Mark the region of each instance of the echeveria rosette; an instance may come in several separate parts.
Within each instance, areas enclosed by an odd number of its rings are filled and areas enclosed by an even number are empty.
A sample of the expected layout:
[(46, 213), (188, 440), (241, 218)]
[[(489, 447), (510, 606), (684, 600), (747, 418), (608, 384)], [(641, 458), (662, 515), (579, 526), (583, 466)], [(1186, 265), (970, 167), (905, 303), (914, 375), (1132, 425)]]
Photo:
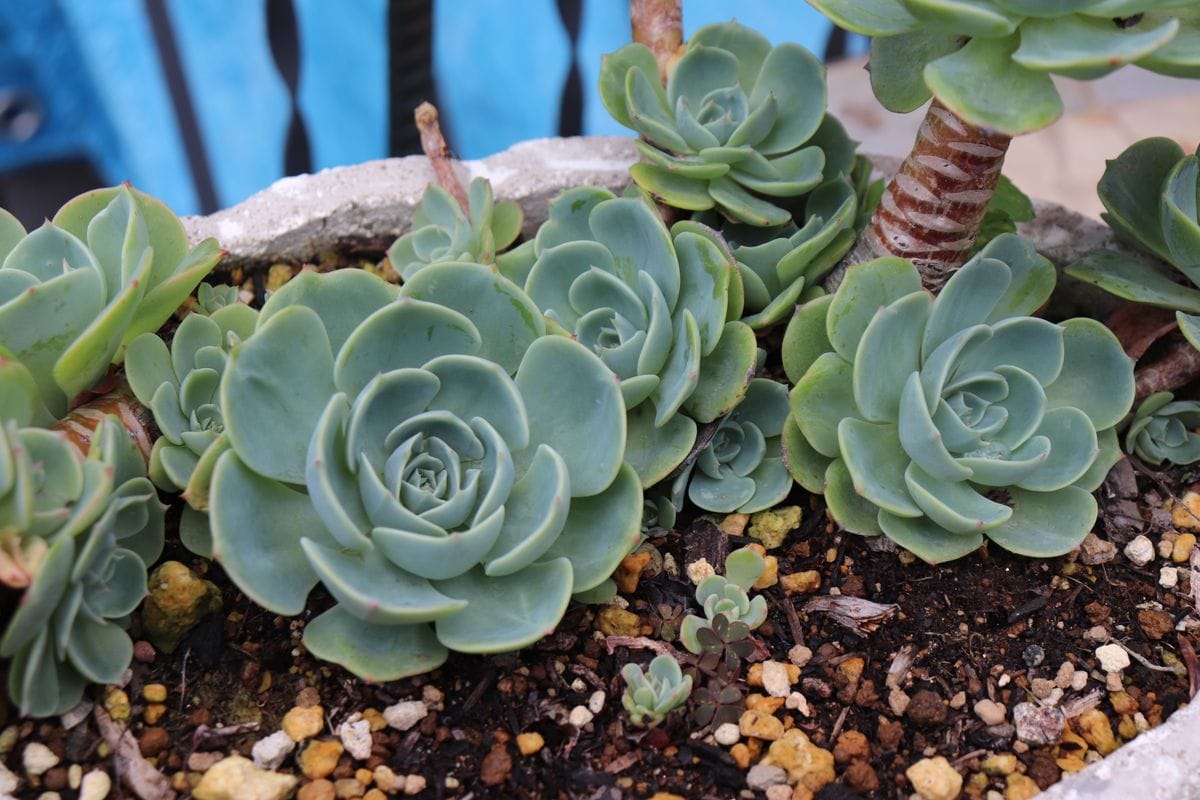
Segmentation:
[(599, 95), (611, 116), (643, 137), (637, 144), (646, 161), (632, 166), (631, 173), (638, 185), (672, 207), (700, 211), (716, 208), (731, 218), (751, 225), (781, 225), (792, 219), (789, 211), (770, 200), (800, 197), (820, 184), (826, 158), (821, 146), (811, 143), (826, 113), (825, 72), (818, 59), (799, 45), (788, 43), (773, 48), (765, 37), (735, 22), (702, 27), (691, 38), (684, 53), (674, 67), (664, 91), (653, 54), (644, 44), (631, 44), (602, 58)]
[(626, 683), (626, 689), (622, 695), (622, 704), (629, 716), (632, 724), (638, 727), (652, 728), (662, 723), (670, 712), (684, 704), (691, 692), (693, 683), (691, 675), (684, 675), (676, 659), (666, 654), (660, 654), (653, 659), (645, 672), (638, 664), (626, 664), (620, 672)]
[(1195, 431), (1200, 425), (1200, 401), (1176, 401), (1172, 392), (1159, 392), (1148, 397), (1137, 407), (1125, 435), (1125, 450), (1151, 465), (1159, 465), (1165, 461), (1177, 465), (1191, 464), (1200, 461), (1200, 437)]
[[(128, 667), (134, 648), (125, 628), (129, 616), (146, 594), (146, 570), (162, 551), (165, 509), (145, 473), (144, 459), (117, 419), (111, 416), (99, 424), (86, 461), (48, 430), (24, 430), (15, 434), (30, 451), (14, 458), (18, 481), (24, 469), (27, 487), (31, 476), (35, 489), (26, 535), (43, 538), (47, 546), (35, 575), (0, 639), (0, 657), (12, 659), (8, 669), (8, 694), (24, 714), (40, 717), (63, 713), (79, 703), (86, 683), (115, 683)], [(12, 423), (4, 429), (10, 438), (16, 432)]]
[(138, 401), (151, 410), (161, 434), (150, 453), (149, 476), (158, 488), (182, 495), (187, 502), (180, 524), (180, 538), (189, 549), (204, 557), (212, 554), (207, 519), (209, 484), (217, 458), (227, 447), (218, 388), (226, 366), (228, 350), (253, 333), (259, 313), (245, 304), (235, 302), (198, 305), (212, 314), (190, 313), (176, 329), (169, 349), (156, 333), (144, 333), (130, 342), (125, 359), (126, 378)]
[(519, 204), (511, 200), (495, 203), (490, 182), (479, 177), (471, 182), (468, 192), (469, 211), (464, 211), (452, 195), (436, 184), (429, 184), (412, 218), (411, 229), (392, 244), (387, 253), (394, 270), (406, 281), (427, 264), (443, 262), (464, 262), (491, 264), (497, 255), (511, 245), (520, 233), (524, 214)]
[(677, 507), (682, 507), (684, 493), (698, 508), (719, 513), (752, 513), (772, 507), (785, 499), (793, 485), (791, 476), (783, 462), (781, 434), (789, 413), (787, 390), (781, 383), (757, 377), (750, 382), (746, 395), (730, 414), (723, 418), (709, 443), (702, 449), (693, 463), (674, 480), (673, 489)]
[(765, 560), (761, 554), (749, 548), (741, 548), (727, 555), (724, 575), (711, 575), (698, 584), (695, 594), (696, 599), (703, 609), (706, 616), (689, 615), (683, 619), (680, 628), (680, 641), (689, 652), (699, 655), (703, 648), (697, 635), (699, 630), (712, 627), (713, 622), (719, 614), (729, 623), (741, 622), (749, 629), (755, 629), (765, 621), (767, 614), (767, 603), (763, 596), (749, 597), (749, 591), (762, 575), (765, 569)]
[(141, 333), (158, 329), (217, 262), (221, 252), (212, 238), (189, 250), (182, 224), (164, 204), (127, 186), (89, 191), (67, 203), (50, 222), (26, 236), (9, 216), (0, 225), (0, 356), (11, 364), (0, 378), (7, 393), (20, 391), (26, 404), (37, 407), (39, 417), (62, 417), (72, 399), (103, 376), (111, 363), (121, 362), (126, 344)]
[(555, 329), (567, 333), (598, 355), (619, 381), (629, 417), (626, 457), (647, 487), (663, 479), (683, 461), (695, 443), (698, 423), (712, 422), (734, 407), (743, 394), (756, 365), (756, 345), (753, 331), (739, 320), (743, 306), (742, 284), (732, 255), (722, 239), (707, 226), (689, 220), (678, 223), (669, 232), (650, 203), (636, 198), (617, 198), (608, 190), (584, 187), (567, 191), (550, 203), (549, 218), (534, 239), (535, 262), (529, 271), (524, 288)]
[(359, 271), (299, 275), (266, 302), (253, 335), (234, 347), (219, 390), (229, 448), (218, 460), (209, 498), (215, 557), (252, 600), (277, 613), (300, 614), (310, 589), (321, 581), (339, 603), (306, 625), (304, 643), (314, 654), (375, 681), (433, 670), (449, 651), (500, 652), (524, 646), (554, 630), (571, 596), (602, 585), (638, 539), (643, 496), (636, 475), (624, 462), (625, 412), (619, 388), (597, 356), (566, 337), (545, 336), (542, 316), (520, 289), (483, 265), (446, 263), (427, 266), (406, 283), (399, 299), (385, 282)]
[(1115, 428), (1129, 410), (1134, 394), (1132, 364), (1111, 332), (1093, 319), (1074, 319), (1058, 324), (1030, 316), (1049, 296), (1055, 277), (1053, 266), (1021, 238), (1007, 233), (996, 238), (954, 275), (935, 299), (921, 289), (920, 275), (909, 261), (887, 257), (852, 267), (836, 293), (801, 306), (784, 336), (784, 367), (792, 382), (791, 415), (784, 431), (785, 459), (796, 481), (811, 491), (824, 493), (831, 515), (849, 531), (866, 535), (883, 534), (930, 563), (946, 562), (974, 551), (986, 537), (1005, 549), (1024, 555), (1046, 557), (1066, 553), (1082, 540), (1097, 517), (1093, 491), (1119, 456)]
[(1177, 77), (1200, 77), (1200, 17), (1193, 0), (934, 0), (808, 0), (811, 4), (843, 28), (872, 37), (870, 70), (873, 90), (885, 108), (902, 113), (916, 110), (932, 96), (968, 123), (1013, 136), (1037, 130), (1059, 118), (1064, 106), (1051, 78), (1052, 74), (1082, 80), (1101, 77), (1129, 63)]

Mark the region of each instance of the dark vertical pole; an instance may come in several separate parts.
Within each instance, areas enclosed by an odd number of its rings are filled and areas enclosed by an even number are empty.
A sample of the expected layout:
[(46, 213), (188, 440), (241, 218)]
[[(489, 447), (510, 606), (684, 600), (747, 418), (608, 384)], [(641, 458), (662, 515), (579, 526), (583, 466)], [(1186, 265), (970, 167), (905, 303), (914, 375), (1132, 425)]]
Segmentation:
[(304, 120), (298, 106), (298, 92), (300, 77), (301, 47), (297, 20), (292, 0), (266, 0), (266, 22), (269, 45), (276, 67), (288, 90), (290, 105), (290, 115), (283, 161), (283, 173), (288, 176), (312, 172), (311, 148)]
[(580, 32), (582, 12), (582, 0), (557, 0), (558, 10), (570, 42), (570, 66), (561, 97), (558, 135), (563, 136), (576, 136), (582, 134), (583, 124), (583, 89), (581, 73), (578, 63), (576, 48)]
[(436, 102), (436, 90), (433, 78), (433, 0), (390, 0), (388, 7), (389, 86), (389, 155), (397, 156), (421, 153), (420, 135), (414, 123), (414, 110), (424, 101)]

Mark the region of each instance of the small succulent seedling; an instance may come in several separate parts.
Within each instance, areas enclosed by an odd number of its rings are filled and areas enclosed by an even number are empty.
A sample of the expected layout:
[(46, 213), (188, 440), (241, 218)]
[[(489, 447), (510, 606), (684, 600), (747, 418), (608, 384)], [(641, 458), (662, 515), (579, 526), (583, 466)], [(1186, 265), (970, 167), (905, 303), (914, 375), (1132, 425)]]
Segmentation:
[(693, 694), (694, 709), (692, 719), (697, 727), (702, 728), (708, 726), (717, 727), (726, 723), (737, 724), (745, 709), (744, 702), (746, 693), (737, 677), (722, 670), (720, 674), (708, 677), (704, 684), (696, 689)]
[(729, 554), (725, 563), (725, 574), (709, 576), (700, 582), (694, 595), (704, 611), (705, 617), (690, 615), (683, 620), (680, 631), (680, 641), (689, 652), (699, 655), (705, 652), (705, 646), (700, 637), (701, 632), (706, 629), (712, 630), (718, 623), (724, 627), (725, 633), (710, 641), (724, 643), (745, 638), (735, 626), (744, 626), (746, 635), (766, 619), (767, 609), (766, 599), (761, 596), (749, 598), (749, 590), (765, 571), (765, 560), (757, 551), (749, 548), (742, 548)]
[(692, 677), (684, 675), (677, 661), (669, 655), (662, 654), (655, 657), (645, 671), (637, 664), (626, 664), (622, 669), (621, 673), (627, 685), (622, 697), (622, 703), (634, 726), (652, 728), (662, 723), (670, 712), (681, 706), (686, 701), (692, 690)]
[(824, 69), (813, 55), (795, 43), (772, 47), (765, 37), (735, 22), (702, 27), (692, 37), (663, 87), (654, 53), (644, 44), (634, 43), (603, 57), (599, 95), (612, 117), (642, 136), (637, 145), (645, 160), (630, 170), (637, 184), (668, 205), (687, 210), (719, 209), (723, 215), (747, 224), (769, 226), (786, 224), (793, 215), (778, 201), (808, 193), (822, 182), (826, 158), (822, 143), (825, 137), (835, 138), (840, 129), (835, 121), (825, 127), (826, 91)]
[(881, 104), (893, 111), (909, 113), (933, 98), (914, 148), (889, 186), (865, 234), (873, 253), (909, 257), (922, 266), (930, 285), (941, 285), (950, 272), (967, 258), (1012, 137), (1045, 127), (1061, 115), (1064, 107), (1051, 75), (1093, 80), (1129, 63), (1180, 77), (1200, 77), (1200, 19), (1193, 0), (1069, 0), (1061, 3), (1038, 0), (808, 0), (841, 27), (872, 37), (870, 67), (872, 87)]
[(1136, 455), (1145, 462), (1152, 465), (1159, 465), (1165, 461), (1177, 465), (1185, 465), (1200, 461), (1200, 436), (1194, 432), (1200, 424), (1200, 401), (1176, 401), (1171, 392), (1160, 392), (1146, 398), (1136, 409), (1125, 435), (1125, 451)]
[(921, 275), (909, 261), (887, 257), (852, 267), (836, 293), (801, 307), (785, 332), (782, 361), (794, 387), (784, 437), (786, 462), (800, 485), (824, 494), (831, 514), (846, 530), (866, 535), (884, 534), (928, 562), (939, 563), (967, 555), (987, 537), (1005, 549), (1024, 555), (1048, 557), (1072, 550), (1090, 530), (1098, 512), (1092, 494), (1119, 455), (1115, 427), (1128, 412), (1134, 395), (1132, 364), (1113, 334), (1094, 319), (1074, 319), (1058, 324), (1030, 316), (1049, 296), (1055, 281), (1054, 267), (1025, 240), (1008, 233), (996, 238), (949, 280), (936, 299), (921, 288)]

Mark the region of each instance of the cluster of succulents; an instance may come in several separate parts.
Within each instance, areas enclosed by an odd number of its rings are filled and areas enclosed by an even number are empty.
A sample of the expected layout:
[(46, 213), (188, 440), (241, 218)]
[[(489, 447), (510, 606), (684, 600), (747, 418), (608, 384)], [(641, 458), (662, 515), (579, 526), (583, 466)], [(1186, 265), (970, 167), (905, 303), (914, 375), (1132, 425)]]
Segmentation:
[(831, 514), (846, 530), (865, 535), (883, 534), (928, 562), (937, 563), (959, 558), (981, 546), (984, 536), (1007, 550), (1030, 556), (1052, 556), (1070, 551), (1090, 531), (1098, 512), (1092, 493), (1119, 455), (1115, 428), (1129, 410), (1134, 394), (1132, 363), (1113, 334), (1097, 321), (1081, 318), (1056, 324), (1030, 315), (1046, 301), (1054, 284), (1054, 267), (1026, 241), (1008, 233), (996, 238), (950, 279), (936, 299), (922, 289), (918, 271), (907, 261), (887, 257), (851, 267), (836, 293), (803, 306), (790, 323), (784, 339), (784, 366), (794, 386), (784, 440), (787, 464), (802, 487), (824, 493)]
[(695, 596), (704, 613), (704, 618), (693, 614), (685, 617), (680, 628), (680, 641), (689, 652), (697, 655), (705, 651), (702, 638), (718, 624), (744, 626), (747, 632), (756, 628), (765, 621), (767, 612), (766, 598), (760, 595), (750, 598), (749, 591), (765, 571), (765, 560), (759, 552), (750, 548), (742, 548), (729, 554), (724, 565), (724, 575), (716, 574), (706, 577), (697, 585)]
[(1146, 398), (1134, 412), (1125, 435), (1125, 451), (1136, 455), (1146, 463), (1157, 466), (1166, 461), (1180, 466), (1200, 461), (1200, 436), (1195, 432), (1200, 426), (1200, 402), (1192, 400), (1175, 400), (1174, 393), (1160, 392)]
[(670, 713), (685, 703), (691, 692), (693, 682), (691, 675), (684, 675), (676, 659), (666, 654), (655, 656), (645, 671), (636, 664), (626, 664), (620, 672), (626, 683), (626, 688), (622, 696), (622, 704), (629, 716), (631, 723), (638, 727), (654, 727), (662, 723)]

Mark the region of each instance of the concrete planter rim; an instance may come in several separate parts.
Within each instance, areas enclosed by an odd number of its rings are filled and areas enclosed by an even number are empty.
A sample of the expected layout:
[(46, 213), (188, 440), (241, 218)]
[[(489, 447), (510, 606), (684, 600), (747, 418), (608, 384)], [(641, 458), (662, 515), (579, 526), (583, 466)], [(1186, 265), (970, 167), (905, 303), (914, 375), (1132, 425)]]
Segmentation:
[[(383, 250), (397, 236), (408, 229), (414, 209), (433, 174), (423, 155), (375, 161), (284, 179), (232, 207), (204, 217), (185, 217), (184, 224), (191, 242), (213, 235), (227, 251), (226, 263), (251, 269), (281, 262), (304, 264), (336, 248), (354, 245)], [(619, 193), (629, 181), (627, 168), (638, 159), (633, 140), (624, 136), (529, 140), (483, 160), (462, 162), (457, 166), (464, 180), (483, 176), (491, 180), (497, 199), (516, 199), (526, 209), (525, 234), (531, 234), (546, 217), (546, 203), (564, 189), (582, 185), (602, 186)], [(1134, 795), (1143, 798), (1200, 798), (1200, 760), (1192, 750), (1200, 738), (1200, 702), (1192, 702), (1158, 727), (1139, 736), (1108, 757), (1059, 782), (1041, 795), (1048, 800), (1126, 800)], [(1056, 204), (1036, 202), (1037, 218), (1019, 228), (1060, 268), (1091, 249), (1106, 248), (1131, 252), (1115, 240), (1108, 227)], [(1077, 285), (1068, 292), (1070, 305), (1086, 305), (1101, 314), (1115, 302), (1109, 295)], [(884, 173), (895, 170), (898, 161), (877, 157), (876, 163)]]

